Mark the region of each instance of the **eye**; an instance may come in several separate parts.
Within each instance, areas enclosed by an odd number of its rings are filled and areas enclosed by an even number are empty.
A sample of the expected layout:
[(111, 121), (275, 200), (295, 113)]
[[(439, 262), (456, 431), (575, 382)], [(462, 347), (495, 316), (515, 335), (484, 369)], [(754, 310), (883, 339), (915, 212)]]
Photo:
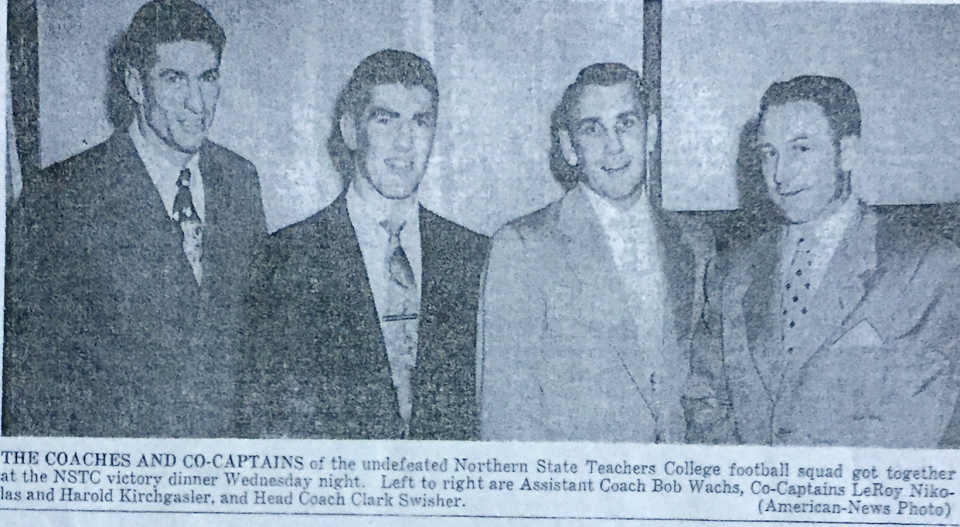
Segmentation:
[(581, 125), (579, 132), (584, 135), (592, 136), (599, 135), (601, 128), (599, 124), (591, 122)]
[(206, 72), (200, 77), (203, 82), (215, 82), (219, 80), (219, 70), (211, 70)]
[(626, 130), (634, 128), (639, 122), (638, 118), (632, 115), (628, 115), (620, 119), (618, 123), (618, 127), (622, 130)]
[(416, 118), (417, 125), (423, 128), (430, 127), (433, 123), (433, 117), (426, 115), (418, 115)]
[(776, 157), (777, 153), (775, 149), (770, 147), (761, 147), (761, 156), (766, 159), (772, 159)]
[(795, 150), (799, 152), (804, 153), (810, 150), (810, 148), (804, 145), (796, 145)]
[(186, 77), (184, 73), (180, 72), (173, 71), (169, 71), (161, 75), (161, 80), (168, 83), (177, 83), (185, 81)]

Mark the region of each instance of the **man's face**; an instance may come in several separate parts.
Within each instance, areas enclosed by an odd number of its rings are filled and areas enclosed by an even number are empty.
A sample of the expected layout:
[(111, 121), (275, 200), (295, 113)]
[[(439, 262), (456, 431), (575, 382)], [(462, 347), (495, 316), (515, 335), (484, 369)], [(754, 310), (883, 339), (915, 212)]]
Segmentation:
[(830, 124), (820, 106), (810, 101), (797, 101), (767, 109), (760, 124), (759, 141), (762, 159), (762, 169), (766, 182), (769, 195), (792, 223), (803, 223), (817, 218), (838, 196), (838, 154)]
[(197, 152), (213, 122), (220, 89), (219, 80), (219, 61), (213, 47), (204, 42), (182, 40), (156, 45), (156, 63), (144, 76), (142, 104), (142, 110), (147, 123), (157, 136), (173, 149), (188, 153)]
[(376, 85), (371, 91), (370, 101), (357, 121), (360, 156), (360, 174), (383, 196), (390, 199), (404, 199), (414, 194), (425, 174), (433, 143), (437, 116), (431, 95), (423, 86), (406, 87), (400, 84)]
[(637, 99), (634, 89), (626, 83), (610, 86), (588, 85), (583, 89), (574, 112), (570, 133), (573, 145), (585, 184), (595, 192), (611, 200), (620, 200), (629, 197), (641, 188), (645, 178), (646, 113)]

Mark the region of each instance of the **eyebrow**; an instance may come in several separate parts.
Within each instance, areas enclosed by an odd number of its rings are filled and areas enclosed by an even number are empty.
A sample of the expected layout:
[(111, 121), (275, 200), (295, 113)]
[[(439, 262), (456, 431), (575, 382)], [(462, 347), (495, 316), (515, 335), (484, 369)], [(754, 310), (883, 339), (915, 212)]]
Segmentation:
[(791, 139), (790, 140), (789, 142), (794, 142), (804, 140), (809, 140), (808, 136), (802, 135)]
[(599, 118), (591, 117), (581, 119), (574, 122), (572, 128), (577, 129), (586, 124), (602, 124)]
[(369, 108), (368, 120), (382, 116), (394, 118), (400, 118), (400, 113), (382, 107), (374, 106)]
[(618, 120), (623, 118), (627, 116), (633, 116), (639, 119), (640, 119), (639, 111), (635, 110), (631, 110), (622, 113), (617, 116)]
[(186, 76), (186, 72), (182, 70), (178, 70), (173, 68), (167, 68), (162, 70), (158, 74), (158, 76), (163, 77), (172, 74), (181, 75)]

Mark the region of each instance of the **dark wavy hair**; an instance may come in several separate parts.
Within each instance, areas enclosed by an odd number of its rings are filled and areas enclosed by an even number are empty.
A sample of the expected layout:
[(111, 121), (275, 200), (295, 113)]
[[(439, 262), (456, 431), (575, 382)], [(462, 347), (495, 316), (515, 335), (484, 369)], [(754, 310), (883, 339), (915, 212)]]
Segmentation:
[(158, 45), (182, 40), (204, 42), (211, 46), (220, 61), (226, 42), (225, 32), (207, 9), (190, 0), (154, 0), (141, 7), (133, 17), (129, 26), (115, 41), (109, 50), (109, 93), (107, 103), (111, 124), (116, 128), (125, 128), (132, 120), (136, 113), (136, 103), (127, 93), (125, 78), (128, 69), (136, 69), (143, 79), (156, 62), (156, 49)]
[(621, 63), (597, 63), (589, 66), (580, 71), (575, 81), (567, 87), (559, 103), (551, 115), (551, 133), (550, 167), (555, 179), (567, 190), (573, 188), (580, 179), (580, 168), (569, 164), (563, 155), (560, 145), (560, 133), (563, 129), (569, 132), (572, 119), (581, 94), (588, 85), (611, 86), (626, 83), (632, 87), (641, 107), (647, 112), (647, 96), (640, 73)]
[(341, 116), (348, 114), (358, 117), (370, 102), (371, 90), (378, 85), (398, 84), (406, 87), (423, 86), (431, 96), (434, 110), (438, 107), (439, 95), (437, 78), (429, 62), (415, 54), (401, 50), (385, 49), (377, 52), (365, 58), (356, 68), (337, 99), (333, 116), (330, 134), (327, 141), (327, 150), (334, 167), (342, 177), (345, 187), (352, 179), (355, 167), (354, 154), (345, 143), (340, 127)]
[[(764, 115), (770, 108), (784, 105), (793, 102), (809, 101), (815, 103), (822, 109), (833, 133), (833, 142), (838, 158), (840, 154), (840, 143), (843, 138), (851, 136), (861, 137), (861, 113), (856, 94), (852, 87), (839, 78), (813, 75), (802, 75), (786, 81), (772, 84), (765, 92), (761, 100), (757, 124), (762, 123)], [(838, 171), (838, 195), (849, 192), (851, 185), (851, 176), (849, 172)]]

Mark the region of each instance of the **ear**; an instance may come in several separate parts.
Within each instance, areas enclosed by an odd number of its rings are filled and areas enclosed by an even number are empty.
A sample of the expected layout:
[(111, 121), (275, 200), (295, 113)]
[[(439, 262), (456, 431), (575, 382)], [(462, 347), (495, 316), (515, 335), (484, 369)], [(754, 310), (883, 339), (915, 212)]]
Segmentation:
[(139, 105), (143, 105), (145, 100), (144, 88), (142, 80), (138, 70), (134, 68), (127, 68), (125, 74), (125, 85), (128, 93), (133, 100)]
[(653, 114), (647, 117), (646, 146), (646, 153), (649, 158), (653, 153), (657, 143), (659, 128), (659, 120), (657, 115)]
[(350, 150), (357, 150), (358, 148), (356, 123), (353, 115), (348, 112), (340, 116), (339, 123), (340, 131), (345, 143)]
[(578, 157), (574, 148), (568, 130), (559, 130), (559, 138), (560, 148), (563, 156), (569, 165), (574, 166), (578, 166)]
[(854, 172), (859, 169), (860, 161), (860, 138), (852, 135), (841, 138), (840, 145), (840, 167), (843, 172)]

